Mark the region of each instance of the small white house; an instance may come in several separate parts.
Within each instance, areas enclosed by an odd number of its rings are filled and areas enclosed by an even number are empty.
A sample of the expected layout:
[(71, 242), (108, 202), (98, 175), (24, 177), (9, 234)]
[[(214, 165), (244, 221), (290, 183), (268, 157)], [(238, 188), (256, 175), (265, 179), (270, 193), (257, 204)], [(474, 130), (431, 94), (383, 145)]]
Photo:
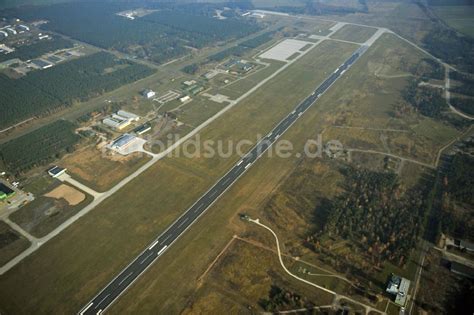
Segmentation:
[(182, 103), (184, 103), (191, 100), (191, 97), (189, 96), (184, 96), (179, 99)]
[(149, 89), (145, 90), (144, 90), (142, 94), (143, 94), (143, 96), (147, 98), (148, 99), (149, 99), (155, 96), (156, 94), (155, 92)]

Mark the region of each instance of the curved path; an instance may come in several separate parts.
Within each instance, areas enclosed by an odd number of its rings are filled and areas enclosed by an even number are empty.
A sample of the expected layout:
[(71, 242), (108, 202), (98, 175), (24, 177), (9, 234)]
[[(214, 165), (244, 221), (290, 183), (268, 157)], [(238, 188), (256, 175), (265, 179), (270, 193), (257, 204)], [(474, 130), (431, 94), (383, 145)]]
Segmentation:
[(309, 285), (324, 291), (333, 295), (334, 295), (337, 300), (341, 299), (341, 298), (351, 302), (355, 304), (361, 305), (366, 310), (366, 314), (369, 314), (371, 312), (376, 312), (381, 314), (385, 314), (385, 312), (382, 312), (372, 307), (362, 303), (343, 295), (337, 293), (324, 287), (311, 282), (296, 275), (290, 272), (285, 265), (282, 258), (280, 247), (279, 240), (275, 232), (270, 228), (264, 224), (260, 223), (259, 219), (249, 219), (249, 221), (262, 227), (269, 231), (274, 237), (276, 242), (278, 258), (281, 266), (287, 274), (296, 279)]

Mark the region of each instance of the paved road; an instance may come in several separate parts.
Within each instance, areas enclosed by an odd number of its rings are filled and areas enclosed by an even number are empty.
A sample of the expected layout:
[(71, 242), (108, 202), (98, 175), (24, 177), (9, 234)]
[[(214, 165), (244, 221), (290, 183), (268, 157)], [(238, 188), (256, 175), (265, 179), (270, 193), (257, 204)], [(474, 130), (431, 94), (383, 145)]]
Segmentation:
[(362, 46), (347, 60), (335, 71), (288, 115), (274, 127), (274, 129), (262, 139), (240, 160), (201, 197), (173, 223), (123, 270), (98, 294), (80, 311), (80, 314), (100, 314), (111, 304), (156, 260), (213, 204), (232, 184), (236, 182), (259, 157), (306, 111), (367, 49), (367, 46)]

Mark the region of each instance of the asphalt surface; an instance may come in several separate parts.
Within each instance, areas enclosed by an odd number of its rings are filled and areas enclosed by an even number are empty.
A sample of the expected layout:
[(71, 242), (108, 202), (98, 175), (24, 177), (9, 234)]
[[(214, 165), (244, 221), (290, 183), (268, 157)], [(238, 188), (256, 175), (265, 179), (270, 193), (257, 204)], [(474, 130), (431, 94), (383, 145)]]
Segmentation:
[(232, 184), (236, 182), (255, 161), (274, 143), (346, 70), (367, 50), (368, 46), (362, 46), (348, 59), (337, 69), (287, 116), (274, 127), (274, 129), (263, 138), (237, 163), (188, 209), (157, 238), (137, 257), (124, 269), (98, 294), (78, 313), (80, 314), (100, 314), (109, 306), (153, 263), (222, 195)]

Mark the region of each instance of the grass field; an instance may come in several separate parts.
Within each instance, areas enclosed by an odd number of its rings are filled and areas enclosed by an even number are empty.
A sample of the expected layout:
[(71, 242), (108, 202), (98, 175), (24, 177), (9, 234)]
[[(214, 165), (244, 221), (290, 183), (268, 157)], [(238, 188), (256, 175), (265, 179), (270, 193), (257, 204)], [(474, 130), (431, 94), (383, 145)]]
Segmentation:
[[(125, 266), (153, 237), (170, 223), (221, 175), (238, 158), (234, 156), (230, 159), (192, 159), (178, 158), (164, 159), (110, 198), (103, 202), (100, 206), (46, 245), (37, 253), (0, 278), (0, 291), (6, 302), (1, 305), (2, 310), (27, 312), (33, 309), (38, 312), (46, 312), (53, 309), (60, 312), (75, 312), (119, 270)], [(219, 140), (254, 139), (257, 133), (266, 131), (280, 119), (346, 58), (356, 47), (348, 44), (332, 42), (325, 42), (314, 49), (206, 129), (200, 138)], [(196, 269), (201, 270), (215, 251), (220, 249), (225, 238), (231, 231), (225, 229), (225, 225), (235, 212), (235, 208), (230, 208), (225, 211), (213, 211), (211, 223), (203, 231), (201, 222), (210, 222), (202, 219), (192, 231), (204, 234), (192, 244), (192, 253), (186, 251), (184, 262), (181, 258), (170, 261), (175, 248), (183, 251), (182, 245), (188, 243), (186, 239), (191, 233), (186, 234), (181, 242), (163, 257), (169, 267), (179, 269), (179, 275), (174, 273), (160, 273), (150, 285), (154, 285), (163, 280), (162, 276), (181, 277), (186, 273), (196, 274)], [(178, 307), (195, 283), (191, 281), (171, 281), (177, 284), (172, 290), (181, 294), (167, 294), (163, 290), (158, 302), (154, 294), (147, 295), (146, 301), (138, 303), (144, 310), (163, 302), (161, 310), (166, 313)], [(15, 289), (15, 283), (25, 283), (22, 278), (31, 274), (32, 270), (53, 264), (58, 267), (54, 273), (40, 273), (38, 277)], [(266, 171), (265, 184), (258, 189), (251, 185), (253, 192), (262, 197), (268, 193), (268, 183), (276, 183), (274, 173)], [(207, 248), (195, 256), (196, 246)], [(68, 297), (65, 303), (57, 303), (62, 300), (58, 295)], [(247, 201), (253, 200), (246, 194), (242, 196)], [(139, 305), (134, 302), (127, 305), (132, 308)], [(176, 296), (172, 299), (163, 300), (166, 296)], [(48, 283), (54, 284), (54, 288), (47, 288)], [(189, 264), (191, 254), (195, 263)], [(125, 300), (132, 290), (123, 295)], [(52, 291), (56, 292), (54, 298), (50, 298)], [(217, 234), (205, 234), (214, 230)], [(96, 242), (99, 238), (108, 242)], [(307, 127), (299, 132), (308, 132)], [(285, 160), (291, 166), (293, 161)], [(149, 292), (149, 288), (139, 294)], [(2, 289), (10, 287), (8, 292)]]
[[(92, 196), (83, 193), (86, 198), (76, 205), (71, 205), (63, 198), (58, 199), (41, 195), (35, 197), (35, 200), (22, 207), (10, 215), (9, 218), (23, 229), (32, 235), (39, 238), (45, 236), (92, 201)], [(51, 190), (57, 187), (59, 184), (53, 184), (49, 189)]]
[(188, 314), (215, 314), (244, 312), (249, 309), (255, 312), (263, 310), (259, 304), (260, 300), (267, 298), (272, 285), (296, 292), (306, 298), (315, 305), (326, 305), (331, 303), (332, 295), (318, 289), (308, 290), (305, 285), (287, 276), (279, 265), (276, 253), (266, 250), (238, 240), (235, 240), (202, 280), (203, 284), (192, 297), (183, 313)]
[(17, 232), (12, 229), (9, 225), (2, 221), (0, 221), (0, 266), (4, 265), (4, 264), (12, 259), (30, 246), (30, 242), (24, 237)]
[(330, 37), (332, 38), (343, 40), (351, 41), (359, 43), (363, 43), (369, 39), (376, 31), (375, 28), (359, 26), (355, 25), (345, 25)]
[[(337, 96), (342, 106), (340, 111), (336, 112), (333, 119), (334, 125), (341, 126), (348, 128), (330, 128), (323, 134), (326, 139), (337, 139), (345, 146), (349, 148), (368, 149), (386, 152), (428, 163), (433, 163), (440, 148), (460, 132), (455, 128), (442, 122), (414, 113), (408, 113), (400, 115), (395, 114), (397, 105), (404, 102), (400, 92), (407, 84), (408, 76), (398, 76), (392, 77), (391, 69), (396, 69), (396, 74), (402, 72), (411, 74), (424, 56), (392, 35), (387, 34), (382, 36), (354, 67), (354, 71), (340, 80), (345, 87)], [(379, 75), (382, 68), (384, 75)]]
[(228, 102), (219, 103), (203, 98), (193, 100), (193, 101), (179, 109), (179, 110), (175, 112), (178, 116), (179, 120), (184, 123), (195, 127), (198, 126), (212, 116), (218, 112), (229, 104)]
[(219, 93), (227, 96), (232, 99), (236, 99), (252, 88), (262, 80), (266, 78), (283, 66), (283, 62), (274, 61), (272, 60), (269, 66), (261, 69), (252, 74), (248, 76), (234, 81), (219, 90)]
[[(283, 241), (286, 248), (295, 245), (294, 234), (301, 233), (307, 218), (301, 215), (301, 210), (291, 216), (278, 212), (270, 213), (262, 206), (267, 202), (270, 193), (274, 191), (301, 160), (293, 157), (289, 159), (273, 159), (263, 158), (256, 163), (249, 174), (243, 178), (222, 197), (207, 214), (155, 265), (150, 268), (148, 277), (138, 280), (137, 284), (111, 309), (117, 312), (149, 312), (157, 305), (161, 305), (160, 309), (169, 312), (177, 312), (181, 310), (174, 305), (188, 303), (194, 296), (197, 283), (193, 280), (189, 283), (181, 283), (182, 276), (190, 274), (197, 278), (205, 269), (207, 264), (198, 262), (205, 261), (210, 262), (210, 257), (215, 257), (233, 233), (245, 234), (265, 238), (265, 233), (244, 225), (237, 217), (238, 213), (245, 212), (254, 217), (271, 217), (284, 222), (284, 224), (275, 226), (276, 221), (270, 224)], [(345, 82), (338, 82), (321, 100), (317, 107), (310, 109), (302, 118), (282, 139), (292, 139), (296, 149), (301, 149), (305, 139), (316, 135), (324, 126), (333, 121), (332, 111), (347, 109), (347, 104), (341, 101), (344, 97), (338, 87), (345, 86)], [(331, 183), (336, 183), (340, 175), (330, 167), (316, 164), (315, 168), (317, 172), (322, 196), (329, 196), (337, 191)], [(358, 107), (365, 103), (363, 99), (355, 99), (351, 106)], [(179, 283), (178, 287), (168, 288), (165, 283)], [(348, 76), (358, 72), (355, 67), (348, 72)], [(229, 301), (227, 296), (213, 298)], [(238, 308), (233, 301), (225, 304)], [(394, 41), (395, 46), (387, 46), (387, 50), (400, 44)], [(378, 303), (378, 307), (384, 308), (385, 303)], [(405, 270), (410, 275), (412, 267)], [(368, 66), (367, 60), (360, 65)], [(386, 272), (394, 269), (387, 266)], [(191, 258), (195, 263), (189, 265)], [(352, 76), (353, 81), (359, 79)], [(300, 186), (304, 188), (304, 181)], [(364, 86), (361, 90), (369, 88)], [(171, 301), (170, 296), (174, 297)]]
[(140, 154), (135, 154), (125, 157), (108, 158), (104, 156), (106, 151), (96, 149), (94, 145), (90, 145), (64, 157), (58, 164), (68, 169), (68, 172), (71, 176), (87, 186), (99, 192), (105, 191), (116, 185), (118, 182), (135, 171), (152, 158), (148, 155)]
[(467, 6), (454, 6), (445, 5), (441, 6), (432, 6), (437, 16), (439, 17), (451, 27), (466, 35), (474, 38), (474, 5)]

